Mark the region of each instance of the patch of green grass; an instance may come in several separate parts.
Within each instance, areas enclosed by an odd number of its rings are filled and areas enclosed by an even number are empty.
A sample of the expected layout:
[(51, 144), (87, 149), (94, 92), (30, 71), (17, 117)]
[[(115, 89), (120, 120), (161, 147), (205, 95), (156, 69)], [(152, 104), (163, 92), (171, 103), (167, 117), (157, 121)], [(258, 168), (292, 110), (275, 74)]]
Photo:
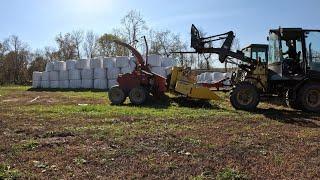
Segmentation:
[(13, 151), (17, 151), (17, 152), (21, 150), (28, 150), (30, 151), (35, 149), (39, 146), (39, 142), (35, 140), (31, 139), (24, 141), (21, 143), (14, 145), (13, 149), (15, 150)]
[(11, 179), (17, 179), (21, 177), (21, 173), (17, 170), (16, 169), (12, 169), (9, 165), (4, 164), (0, 164), (0, 178), (1, 180), (4, 179), (2, 180)]
[(216, 179), (219, 180), (244, 180), (249, 178), (245, 175), (235, 170), (230, 168), (225, 168), (227, 169), (224, 169), (220, 172), (217, 174)]

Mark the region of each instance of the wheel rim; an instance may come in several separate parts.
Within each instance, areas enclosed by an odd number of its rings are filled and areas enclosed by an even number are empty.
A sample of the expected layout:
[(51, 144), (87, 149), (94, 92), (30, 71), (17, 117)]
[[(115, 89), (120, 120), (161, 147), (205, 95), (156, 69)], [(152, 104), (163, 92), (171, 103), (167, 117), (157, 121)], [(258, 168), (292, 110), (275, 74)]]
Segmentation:
[(237, 101), (242, 105), (250, 105), (248, 104), (252, 103), (253, 99), (252, 91), (248, 89), (244, 89), (240, 90), (237, 94)]
[(306, 99), (307, 105), (313, 108), (319, 107), (320, 105), (320, 91), (315, 89), (313, 89), (309, 91), (306, 95)]

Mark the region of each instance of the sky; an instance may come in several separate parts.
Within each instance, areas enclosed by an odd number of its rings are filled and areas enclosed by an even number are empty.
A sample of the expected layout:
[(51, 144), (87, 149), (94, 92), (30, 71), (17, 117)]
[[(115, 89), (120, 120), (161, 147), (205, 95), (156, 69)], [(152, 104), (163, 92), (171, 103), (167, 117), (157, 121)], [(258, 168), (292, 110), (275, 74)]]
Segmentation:
[(33, 49), (40, 49), (46, 46), (55, 46), (54, 38), (57, 34), (69, 32), (80, 29), (85, 30), (91, 30), (99, 34), (111, 32), (113, 28), (119, 27), (121, 18), (131, 10), (136, 10), (140, 11), (149, 26), (156, 29), (167, 30), (180, 34), (182, 38), (189, 42), (190, 30), (191, 24), (195, 24), (209, 35), (222, 33), (233, 30), (240, 42), (241, 48), (251, 43), (267, 43), (267, 37), (269, 29), (281, 27), (299, 27), (315, 29), (320, 29), (320, 0), (314, 0), (247, 0), (157, 0), (159, 1), (151, 0), (1, 0), (0, 5), (1, 18), (0, 33), (0, 40), (2, 40), (10, 35), (17, 35)]

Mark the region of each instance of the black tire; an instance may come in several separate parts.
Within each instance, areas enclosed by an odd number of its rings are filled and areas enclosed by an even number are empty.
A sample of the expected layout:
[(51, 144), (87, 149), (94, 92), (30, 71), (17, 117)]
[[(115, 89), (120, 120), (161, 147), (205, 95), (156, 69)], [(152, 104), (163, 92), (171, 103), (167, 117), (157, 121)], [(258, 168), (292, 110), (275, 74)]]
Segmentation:
[(243, 82), (236, 85), (236, 86), (233, 90), (230, 95), (230, 101), (233, 107), (236, 109), (248, 111), (252, 111), (255, 110), (260, 101), (260, 95), (257, 89), (253, 84), (247, 82)]
[(310, 112), (320, 112), (320, 83), (307, 83), (300, 89), (299, 94), (299, 100), (303, 109), (304, 110)]
[(144, 87), (138, 86), (140, 87), (133, 88), (129, 93), (129, 98), (132, 104), (133, 103), (135, 105), (140, 105), (144, 103), (147, 99), (147, 92)]
[(108, 94), (109, 98), (109, 99), (113, 105), (120, 105), (124, 103), (126, 99), (126, 96), (123, 90), (118, 86), (115, 86), (110, 89)]

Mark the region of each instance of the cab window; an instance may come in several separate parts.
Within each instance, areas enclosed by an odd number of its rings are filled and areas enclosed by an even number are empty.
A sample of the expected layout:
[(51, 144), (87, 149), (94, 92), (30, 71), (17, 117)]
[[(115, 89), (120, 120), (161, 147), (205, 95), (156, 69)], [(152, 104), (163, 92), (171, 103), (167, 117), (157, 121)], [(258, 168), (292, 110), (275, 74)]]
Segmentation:
[(281, 61), (280, 54), (280, 49), (279, 40), (278, 36), (274, 33), (271, 33), (269, 37), (269, 61), (268, 59), (269, 64), (276, 63), (274, 62), (279, 62)]
[(307, 54), (307, 59), (309, 63), (310, 69), (313, 70), (320, 71), (320, 32), (313, 31), (309, 31), (305, 33)]

